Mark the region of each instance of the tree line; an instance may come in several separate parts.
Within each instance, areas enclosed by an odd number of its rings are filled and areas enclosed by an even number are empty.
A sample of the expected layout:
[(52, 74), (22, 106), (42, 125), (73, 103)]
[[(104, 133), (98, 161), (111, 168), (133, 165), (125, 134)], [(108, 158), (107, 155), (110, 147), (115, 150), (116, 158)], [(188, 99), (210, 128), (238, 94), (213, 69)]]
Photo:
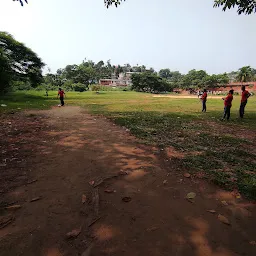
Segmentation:
[(168, 68), (162, 69), (157, 73), (152, 67), (148, 68), (144, 65), (139, 65), (133, 66), (128, 63), (124, 65), (112, 65), (109, 59), (106, 63), (102, 60), (98, 62), (94, 62), (91, 60), (84, 60), (80, 65), (68, 65), (62, 69), (58, 69), (55, 74), (49, 73), (44, 76), (44, 82), (43, 86), (49, 90), (54, 89), (57, 87), (62, 87), (67, 90), (81, 91), (80, 92), (88, 90), (90, 85), (94, 84), (98, 84), (100, 79), (117, 79), (122, 72), (125, 80), (126, 72), (133, 72), (132, 78), (133, 90), (148, 92), (156, 92), (171, 91), (175, 88), (183, 89), (214, 88), (227, 85), (230, 81), (245, 82), (256, 80), (256, 69), (254, 69), (249, 66), (243, 67), (237, 71), (234, 71), (230, 73), (216, 74), (209, 75), (205, 70), (191, 70), (186, 74), (182, 74), (178, 71), (172, 71)]
[(215, 74), (209, 75), (206, 71), (202, 70), (191, 70), (186, 74), (182, 74), (178, 71), (172, 71), (168, 68), (160, 70), (158, 74), (155, 73), (151, 74), (145, 73), (137, 74), (137, 73), (132, 76), (132, 89), (137, 91), (150, 92), (162, 92), (173, 91), (174, 89), (193, 90), (203, 89), (204, 88), (210, 90), (222, 86), (226, 86), (230, 82), (248, 82), (256, 80), (256, 69), (254, 69), (249, 66), (245, 66), (236, 71), (229, 73), (219, 74)]
[(151, 92), (172, 91), (174, 88), (187, 89), (210, 88), (225, 85), (231, 81), (247, 82), (248, 81), (256, 80), (256, 69), (249, 66), (243, 67), (238, 70), (230, 73), (216, 74), (209, 75), (205, 70), (191, 70), (186, 74), (182, 74), (178, 71), (172, 71), (168, 68), (162, 69), (157, 73), (152, 67), (147, 67), (144, 65), (138, 65), (133, 66), (128, 63), (123, 65), (112, 65), (110, 60), (95, 62), (91, 60), (84, 59), (81, 64), (74, 64), (58, 69), (54, 74), (49, 69), (46, 75), (42, 76), (42, 69), (45, 65), (39, 57), (30, 49), (23, 44), (17, 41), (9, 34), (5, 32), (0, 32), (0, 92), (5, 92), (11, 89), (26, 90), (34, 88), (49, 90), (55, 89), (62, 87), (67, 90), (82, 91), (88, 90), (89, 86), (93, 84), (98, 84), (100, 79), (117, 79), (121, 73), (126, 74), (129, 72), (134, 72), (132, 79), (133, 84), (132, 89), (139, 91)]

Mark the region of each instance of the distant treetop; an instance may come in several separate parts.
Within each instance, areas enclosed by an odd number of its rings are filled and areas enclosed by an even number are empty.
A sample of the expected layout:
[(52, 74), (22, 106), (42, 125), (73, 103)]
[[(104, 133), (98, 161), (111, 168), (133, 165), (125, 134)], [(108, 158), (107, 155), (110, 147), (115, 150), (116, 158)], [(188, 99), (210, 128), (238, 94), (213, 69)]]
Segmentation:
[[(238, 14), (243, 14), (241, 13), (248, 14), (256, 13), (256, 0), (214, 0), (214, 7), (222, 7), (222, 10), (225, 11), (227, 10), (225, 9), (229, 9), (237, 7), (238, 8), (237, 10)], [(126, 0), (104, 0), (105, 6), (108, 8), (113, 5), (115, 5), (117, 8), (121, 3), (122, 2)], [(22, 6), (23, 6), (23, 2), (28, 3), (27, 0), (12, 0), (15, 1), (19, 1)]]
[(214, 3), (214, 7), (218, 7), (222, 6), (223, 11), (226, 11), (226, 9), (230, 9), (233, 8), (238, 7), (237, 11), (239, 15), (240, 14), (244, 13), (247, 14), (256, 13), (256, 0), (215, 0)]

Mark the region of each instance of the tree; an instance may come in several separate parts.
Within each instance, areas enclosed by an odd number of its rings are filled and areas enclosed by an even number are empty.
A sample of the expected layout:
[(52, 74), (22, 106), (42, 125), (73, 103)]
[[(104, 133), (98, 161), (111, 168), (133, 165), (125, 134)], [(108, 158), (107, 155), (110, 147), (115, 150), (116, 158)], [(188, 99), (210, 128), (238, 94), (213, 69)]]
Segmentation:
[(253, 76), (252, 69), (250, 66), (247, 66), (240, 68), (238, 72), (237, 77), (236, 76), (237, 81), (242, 82), (246, 82), (250, 81)]
[(167, 79), (171, 77), (171, 72), (169, 68), (165, 69), (161, 69), (159, 72), (159, 76), (162, 78), (163, 78)]
[(23, 2), (28, 3), (27, 0), (14, 0), (12, 1), (16, 1), (20, 2), (21, 6), (23, 6)]
[(163, 78), (168, 80), (168, 83), (172, 85), (174, 87), (180, 86), (179, 85), (182, 79), (182, 74), (178, 71), (170, 71), (170, 69), (166, 68), (168, 69), (161, 69), (159, 72), (159, 76)]
[(4, 56), (3, 53), (2, 49), (0, 47), (0, 93), (3, 92), (4, 92), (10, 87), (11, 73), (10, 71), (11, 69), (10, 65), (9, 65), (7, 57)]
[(253, 74), (252, 80), (254, 80), (255, 82), (256, 78), (256, 69), (252, 68), (252, 76)]
[(243, 14), (241, 13), (250, 14), (256, 11), (256, 0), (215, 0), (214, 3), (214, 7), (218, 7), (222, 6), (223, 7), (223, 11), (226, 11), (226, 9), (230, 9), (235, 7), (239, 8), (237, 10), (238, 14)]
[(196, 88), (194, 89), (200, 88), (204, 86), (204, 81), (208, 74), (203, 70), (200, 70), (198, 71), (194, 69), (190, 71), (182, 78), (181, 84), (183, 88)]
[(208, 75), (204, 78), (203, 83), (206, 87), (211, 88), (213, 88), (221, 85), (225, 85), (229, 82), (229, 78), (227, 74), (225, 72), (224, 74), (220, 74), (216, 75), (215, 74), (211, 75)]
[(126, 1), (124, 0), (104, 0), (104, 2), (107, 8), (108, 8), (112, 5), (116, 5), (114, 6), (118, 7), (118, 5), (120, 5), (122, 1)]
[(38, 56), (32, 50), (28, 48), (23, 44), (17, 41), (9, 34), (5, 32), (0, 32), (0, 91), (4, 91), (11, 86), (12, 81), (29, 81), (32, 87), (35, 87), (42, 82), (43, 77), (42, 76), (42, 69), (44, 64)]
[(240, 68), (238, 72), (237, 79), (240, 82), (246, 82), (250, 81), (253, 77), (252, 68), (250, 66), (247, 66)]
[(171, 90), (171, 86), (163, 79), (155, 74), (153, 73), (146, 72), (142, 73), (137, 73), (132, 75), (132, 90), (134, 90), (140, 92), (147, 92), (156, 93), (169, 91)]

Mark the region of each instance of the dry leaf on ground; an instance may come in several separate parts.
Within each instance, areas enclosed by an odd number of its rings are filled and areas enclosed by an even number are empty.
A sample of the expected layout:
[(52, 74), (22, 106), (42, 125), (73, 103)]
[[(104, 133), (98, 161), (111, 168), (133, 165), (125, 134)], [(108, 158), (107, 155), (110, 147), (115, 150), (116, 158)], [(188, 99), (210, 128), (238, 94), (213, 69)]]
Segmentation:
[(82, 195), (82, 203), (84, 204), (87, 200), (87, 199), (86, 195)]
[(128, 175), (130, 173), (126, 172), (128, 171), (120, 170), (118, 174), (121, 175)]
[(224, 216), (220, 214), (219, 213), (218, 218), (222, 223), (223, 223), (227, 225), (230, 225), (230, 223), (228, 219)]
[(81, 229), (82, 228), (73, 230), (70, 232), (66, 234), (66, 238), (70, 239), (71, 238), (75, 238), (81, 233)]
[(221, 201), (221, 202), (224, 206), (228, 206), (228, 203), (225, 201)]
[(13, 206), (9, 206), (4, 209), (11, 210), (17, 210), (21, 208), (21, 205), (11, 205)]
[(186, 198), (189, 199), (194, 199), (196, 197), (196, 193), (192, 192), (191, 192), (187, 194)]
[(249, 244), (252, 245), (256, 245), (256, 241), (250, 241)]
[(131, 197), (124, 197), (123, 196), (122, 201), (126, 202), (130, 202), (131, 201)]
[(166, 180), (164, 180), (163, 183), (165, 185), (169, 182)]
[(236, 198), (239, 199), (241, 198), (241, 195), (238, 190), (235, 190), (230, 193)]
[(214, 210), (206, 210), (209, 212), (214, 214), (215, 213), (217, 212)]
[(147, 231), (148, 232), (156, 231), (158, 228), (159, 227), (150, 227), (152, 228), (148, 228)]
[(35, 197), (37, 198), (33, 198), (30, 202), (34, 202), (39, 200), (43, 198), (41, 197)]
[(187, 173), (186, 174), (185, 172), (184, 177), (189, 178), (191, 177), (191, 174)]
[(115, 193), (116, 191), (115, 190), (107, 189), (103, 191), (106, 193)]
[(95, 183), (95, 181), (90, 181), (89, 183), (92, 187)]

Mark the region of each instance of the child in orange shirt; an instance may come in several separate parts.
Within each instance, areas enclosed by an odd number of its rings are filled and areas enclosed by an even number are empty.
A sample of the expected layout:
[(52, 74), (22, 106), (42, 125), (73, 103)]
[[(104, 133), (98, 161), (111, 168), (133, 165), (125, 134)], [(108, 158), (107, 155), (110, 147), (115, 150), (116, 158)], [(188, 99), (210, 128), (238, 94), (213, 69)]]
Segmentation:
[(202, 102), (202, 112), (206, 112), (206, 107), (207, 95), (207, 91), (208, 90), (204, 89), (204, 92), (201, 98)]
[(222, 98), (224, 101), (224, 114), (222, 119), (221, 119), (222, 121), (225, 120), (226, 116), (228, 121), (230, 117), (230, 112), (232, 105), (233, 96), (234, 90), (230, 90), (229, 93), (226, 98)]
[(252, 95), (245, 89), (245, 86), (242, 86), (242, 92), (241, 103), (239, 111), (240, 117), (241, 118), (243, 118), (244, 114), (245, 107), (247, 103), (247, 99)]

